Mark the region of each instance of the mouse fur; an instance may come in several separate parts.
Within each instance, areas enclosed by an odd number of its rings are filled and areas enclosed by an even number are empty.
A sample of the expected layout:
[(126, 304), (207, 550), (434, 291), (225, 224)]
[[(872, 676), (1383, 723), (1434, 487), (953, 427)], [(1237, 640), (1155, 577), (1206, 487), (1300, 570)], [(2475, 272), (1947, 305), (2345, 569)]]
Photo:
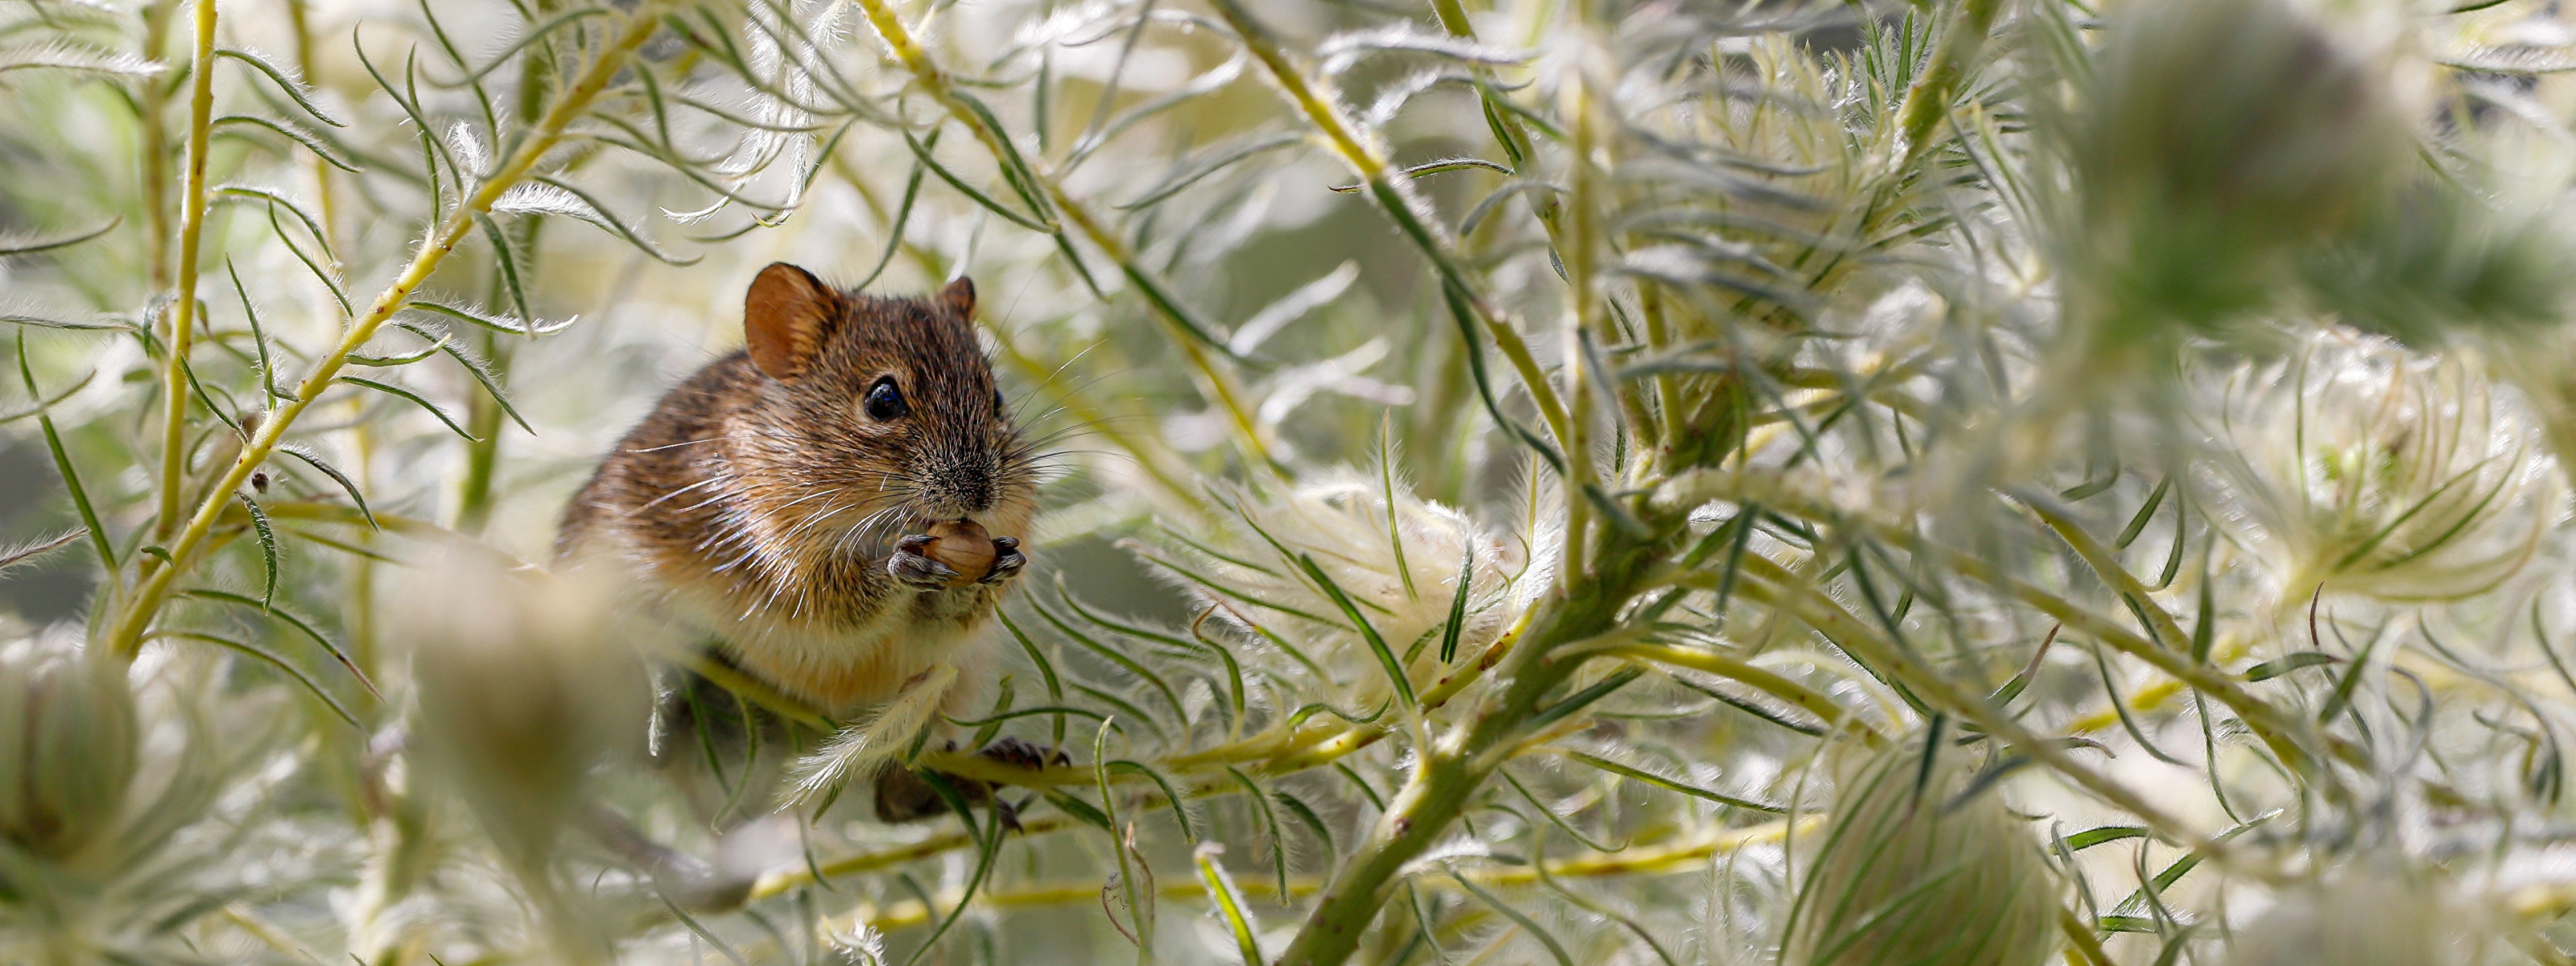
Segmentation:
[[(961, 717), (989, 675), (983, 630), (1024, 560), (1015, 543), (1034, 517), (1037, 474), (1030, 445), (1015, 426), (973, 330), (974, 286), (961, 277), (928, 297), (877, 297), (839, 290), (782, 262), (761, 271), (746, 294), (746, 348), (706, 365), (675, 388), (616, 446), (567, 508), (557, 544), (558, 561), (575, 567), (609, 567), (658, 617), (719, 642), (726, 662), (836, 718), (865, 713), (943, 663), (958, 672), (938, 709)], [(933, 523), (969, 518), (1006, 543), (990, 577), (961, 588), (938, 585), (955, 572), (908, 550)], [(904, 411), (891, 419), (880, 386), (892, 384)]]

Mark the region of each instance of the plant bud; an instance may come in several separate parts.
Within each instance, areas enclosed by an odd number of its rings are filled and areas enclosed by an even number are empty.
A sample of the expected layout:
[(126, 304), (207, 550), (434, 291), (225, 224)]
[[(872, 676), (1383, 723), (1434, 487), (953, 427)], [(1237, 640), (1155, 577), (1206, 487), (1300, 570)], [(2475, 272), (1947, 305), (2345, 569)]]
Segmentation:
[(0, 652), (0, 836), (18, 849), (47, 859), (68, 860), (115, 828), (125, 816), (127, 797), (139, 764), (139, 730), (134, 696), (118, 662), (75, 653), (38, 653), (31, 642)]
[(2131, 3), (2114, 19), (2088, 95), (2065, 122), (2067, 147), (2080, 199), (2064, 245), (2113, 342), (2146, 338), (2173, 320), (2207, 330), (2272, 298), (2290, 249), (2325, 238), (2383, 193), (2409, 154), (2412, 139), (2388, 76), (2391, 68), (2290, 0), (2157, 0)]
[(530, 567), (506, 572), (487, 558), (461, 553), (431, 563), (397, 614), (412, 649), (419, 700), (410, 740), (430, 775), (452, 787), (471, 804), (498, 845), (515, 859), (536, 863), (548, 854), (564, 822), (580, 807), (585, 774), (624, 738), (642, 734), (644, 691), (634, 657), (616, 645), (608, 599), (585, 585), (555, 579)]
[(1792, 906), (1782, 962), (1795, 966), (1886, 966), (1890, 964), (1940, 964), (1944, 966), (2036, 966), (2056, 947), (2057, 880), (2024, 827), (1990, 790), (1961, 799), (1972, 777), (1954, 749), (1943, 748), (1927, 773), (1920, 743), (1895, 747), (1865, 759), (1841, 786), (1841, 796)]

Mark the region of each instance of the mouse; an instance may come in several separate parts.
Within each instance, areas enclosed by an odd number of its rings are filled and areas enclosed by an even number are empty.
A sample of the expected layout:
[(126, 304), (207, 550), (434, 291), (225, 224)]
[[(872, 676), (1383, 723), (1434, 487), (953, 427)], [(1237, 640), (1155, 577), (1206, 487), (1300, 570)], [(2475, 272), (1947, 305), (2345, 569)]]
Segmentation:
[(712, 658), (837, 720), (879, 720), (900, 716), (909, 733), (878, 743), (911, 748), (940, 718), (974, 718), (996, 661), (987, 625), (1028, 560), (1020, 539), (1036, 514), (1039, 467), (975, 335), (975, 285), (962, 276), (927, 296), (877, 296), (838, 289), (795, 265), (776, 262), (758, 272), (744, 295), (744, 348), (707, 364), (673, 388), (607, 455), (564, 512), (556, 547), (558, 567), (601, 568), (655, 619), (714, 644)]

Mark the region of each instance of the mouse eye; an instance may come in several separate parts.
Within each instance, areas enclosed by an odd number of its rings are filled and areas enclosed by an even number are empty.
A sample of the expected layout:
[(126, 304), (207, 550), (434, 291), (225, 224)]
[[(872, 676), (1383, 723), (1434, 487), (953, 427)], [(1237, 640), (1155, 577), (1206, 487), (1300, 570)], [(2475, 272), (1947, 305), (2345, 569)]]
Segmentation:
[(905, 417), (909, 412), (909, 407), (891, 376), (877, 381), (867, 392), (864, 404), (865, 412), (872, 420), (889, 421)]
[(994, 405), (996, 414), (1007, 413), (1010, 409), (1008, 401), (1002, 392), (997, 388), (994, 394)]

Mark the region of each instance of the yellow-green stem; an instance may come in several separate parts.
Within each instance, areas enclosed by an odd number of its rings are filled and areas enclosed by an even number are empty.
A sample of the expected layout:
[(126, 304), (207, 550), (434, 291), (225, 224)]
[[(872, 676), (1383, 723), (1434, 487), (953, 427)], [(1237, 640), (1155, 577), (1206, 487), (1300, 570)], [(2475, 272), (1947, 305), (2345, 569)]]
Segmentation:
[[(178, 524), (186, 467), (186, 431), (189, 388), (186, 365), (193, 339), (197, 300), (195, 295), (206, 205), (207, 150), (211, 131), (213, 65), (218, 0), (194, 0), (194, 43), (191, 73), (190, 120), (187, 141), (176, 286), (172, 291), (171, 322), (163, 383), (164, 419), (159, 500), (154, 532), (155, 539), (166, 542)], [(157, 569), (148, 555), (141, 566), (146, 571)]]
[(296, 386), (290, 398), (264, 421), (226, 472), (220, 476), (168, 549), (174, 563), (153, 573), (134, 596), (109, 632), (111, 649), (129, 659), (137, 652), (176, 575), (194, 562), (193, 557), (248, 476), (272, 454), (296, 419), (325, 394), (350, 357), (398, 312), (502, 194), (525, 178), (540, 159), (560, 142), (564, 131), (626, 66), (634, 51), (650, 38), (658, 25), (658, 4), (646, 3), (630, 13), (622, 29), (546, 114), (508, 159), (426, 238), (412, 260)]

